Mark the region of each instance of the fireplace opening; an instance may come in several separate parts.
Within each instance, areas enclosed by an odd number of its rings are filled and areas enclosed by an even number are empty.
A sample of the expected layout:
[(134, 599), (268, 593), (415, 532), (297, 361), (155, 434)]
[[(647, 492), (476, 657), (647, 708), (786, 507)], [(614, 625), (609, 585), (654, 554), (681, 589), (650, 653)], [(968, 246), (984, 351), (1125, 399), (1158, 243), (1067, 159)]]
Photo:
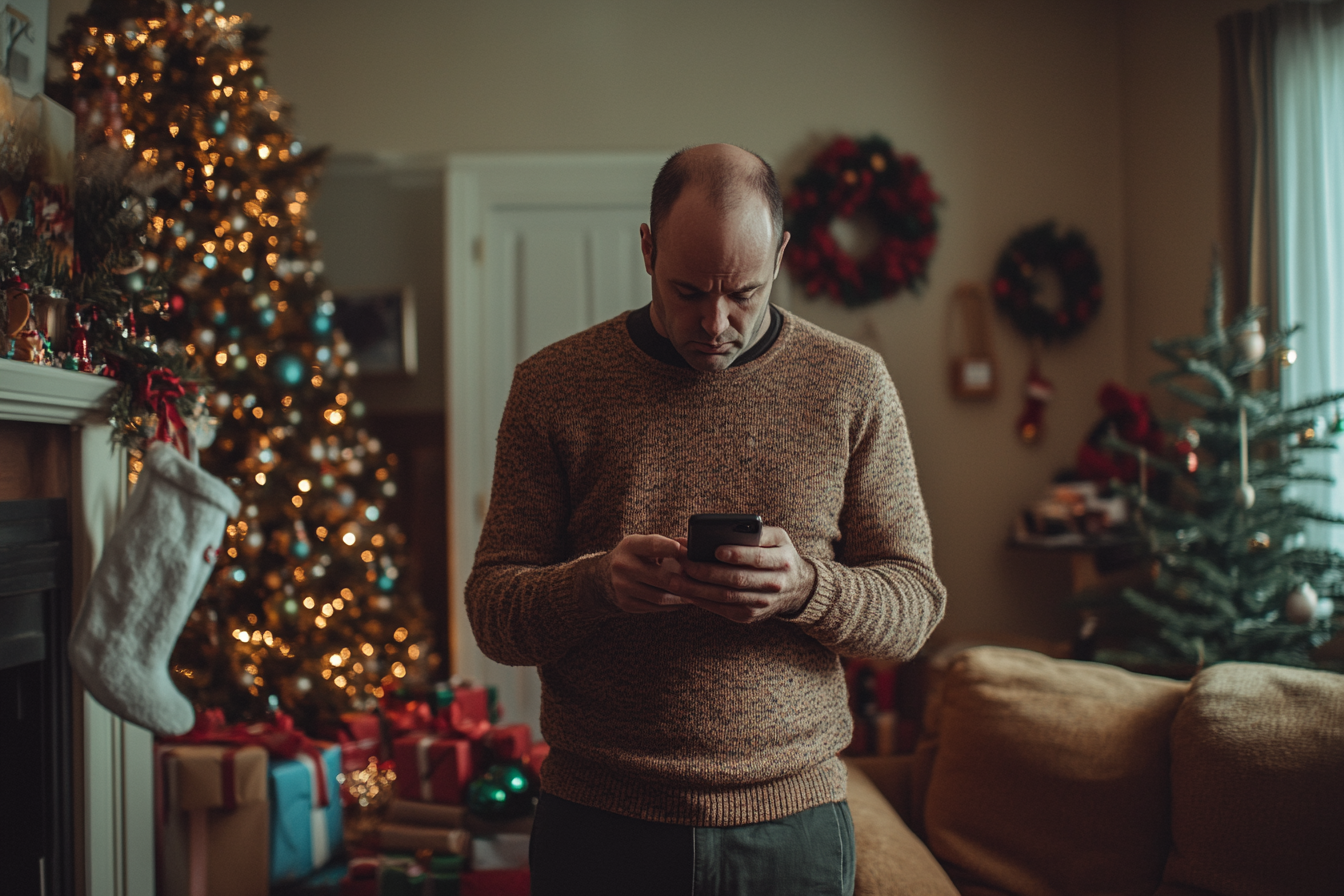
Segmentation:
[(74, 854), (71, 716), (71, 683), (66, 651), (70, 620), (71, 540), (65, 500), (0, 501), (0, 768), (5, 770), (8, 783), (4, 797), (7, 835), (0, 839), (0, 867), (4, 867), (2, 891), (20, 896), (74, 896)]

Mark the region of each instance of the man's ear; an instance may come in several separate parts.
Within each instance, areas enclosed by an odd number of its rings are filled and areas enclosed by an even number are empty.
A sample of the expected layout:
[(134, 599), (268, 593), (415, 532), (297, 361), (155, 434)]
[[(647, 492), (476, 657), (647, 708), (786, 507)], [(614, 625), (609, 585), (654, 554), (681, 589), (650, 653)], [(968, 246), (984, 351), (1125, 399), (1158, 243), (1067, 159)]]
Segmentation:
[(640, 224), (641, 249), (645, 264), (646, 272), (652, 277), (654, 273), (654, 263), (656, 251), (651, 230), (647, 224)]
[(781, 242), (777, 255), (773, 278), (777, 278), (782, 264), (783, 255), (790, 238), (790, 232), (784, 231)]

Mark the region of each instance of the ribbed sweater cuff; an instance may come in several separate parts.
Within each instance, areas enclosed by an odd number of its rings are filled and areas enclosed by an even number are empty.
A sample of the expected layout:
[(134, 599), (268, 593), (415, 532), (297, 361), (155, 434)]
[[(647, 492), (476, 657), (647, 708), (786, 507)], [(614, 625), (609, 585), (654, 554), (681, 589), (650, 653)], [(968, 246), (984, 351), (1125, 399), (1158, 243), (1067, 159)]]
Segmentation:
[(796, 617), (784, 617), (784, 621), (806, 626), (813, 625), (820, 621), (830, 608), (839, 591), (839, 580), (833, 567), (833, 561), (814, 559), (810, 560), (816, 572), (816, 582), (811, 596), (801, 612)]

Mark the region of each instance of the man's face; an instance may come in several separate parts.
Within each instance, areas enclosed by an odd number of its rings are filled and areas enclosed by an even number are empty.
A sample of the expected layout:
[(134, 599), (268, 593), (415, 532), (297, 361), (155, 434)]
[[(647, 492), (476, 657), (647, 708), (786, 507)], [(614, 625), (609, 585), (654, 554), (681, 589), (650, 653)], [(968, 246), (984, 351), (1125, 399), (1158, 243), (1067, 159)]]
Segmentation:
[(777, 275), (788, 233), (777, 251), (766, 202), (753, 198), (728, 213), (713, 210), (697, 187), (688, 187), (674, 204), (659, 230), (656, 254), (649, 226), (641, 225), (641, 242), (646, 268), (652, 279), (652, 321), (657, 332), (670, 340), (678, 352), (695, 369), (705, 371), (725, 370), (764, 333), (772, 284)]

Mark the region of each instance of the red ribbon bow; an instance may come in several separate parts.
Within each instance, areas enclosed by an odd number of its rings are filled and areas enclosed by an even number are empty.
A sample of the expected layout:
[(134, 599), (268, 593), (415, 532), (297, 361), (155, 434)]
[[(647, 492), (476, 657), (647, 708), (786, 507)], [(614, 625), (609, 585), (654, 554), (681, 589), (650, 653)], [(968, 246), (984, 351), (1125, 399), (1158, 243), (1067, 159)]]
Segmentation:
[(330, 800), (326, 783), (326, 775), (321, 746), (294, 728), (293, 719), (283, 712), (277, 712), (273, 722), (226, 725), (223, 711), (217, 708), (198, 711), (196, 722), (192, 730), (181, 736), (161, 738), (164, 743), (227, 744), (238, 746), (254, 745), (263, 747), (270, 755), (291, 760), (302, 754), (311, 757), (315, 768), (319, 805), (326, 807)]
[(187, 394), (188, 390), (195, 392), (196, 384), (182, 384), (181, 380), (165, 366), (150, 371), (146, 376), (141, 392), (141, 401), (157, 416), (158, 422), (154, 440), (172, 443), (185, 456), (190, 456), (186, 426), (176, 406), (176, 401)]

